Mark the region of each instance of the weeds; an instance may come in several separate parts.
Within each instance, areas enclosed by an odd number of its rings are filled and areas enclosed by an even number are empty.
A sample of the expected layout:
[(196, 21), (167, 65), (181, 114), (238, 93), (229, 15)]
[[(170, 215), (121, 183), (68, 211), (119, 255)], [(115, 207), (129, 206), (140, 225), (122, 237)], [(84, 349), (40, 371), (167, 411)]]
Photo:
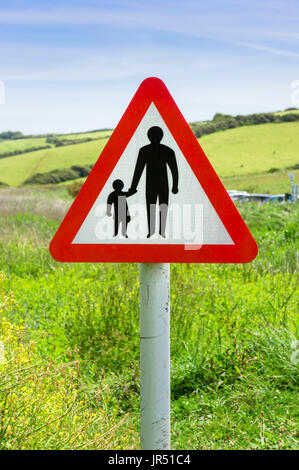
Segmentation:
[[(3, 448), (138, 448), (139, 378), (139, 333), (138, 266), (133, 264), (58, 264), (49, 256), (48, 244), (59, 223), (37, 214), (19, 213), (0, 218), (0, 250), (1, 268), (5, 275), (1, 283), (2, 309), (6, 319), (2, 325), (2, 337), (8, 343), (6, 369), (0, 369), (3, 375), (0, 396), (4, 405)], [(250, 265), (202, 265), (172, 264), (171, 269), (171, 346), (172, 368), (172, 448), (177, 449), (206, 449), (229, 448), (241, 449), (298, 448), (296, 431), (298, 391), (298, 365), (291, 361), (293, 340), (298, 338), (298, 206), (244, 204), (239, 207), (259, 245), (259, 256)], [(20, 346), (20, 355), (11, 353)]]

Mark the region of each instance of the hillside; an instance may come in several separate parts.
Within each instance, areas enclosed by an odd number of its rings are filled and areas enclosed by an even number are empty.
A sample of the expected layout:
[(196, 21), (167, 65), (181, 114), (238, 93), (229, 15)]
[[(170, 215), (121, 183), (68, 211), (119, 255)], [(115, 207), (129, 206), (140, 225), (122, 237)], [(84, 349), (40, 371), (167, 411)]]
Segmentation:
[(16, 186), (21, 184), (28, 178), (34, 174), (46, 172), (57, 169), (70, 167), (75, 164), (84, 165), (94, 163), (102, 150), (108, 139), (102, 139), (85, 143), (54, 148), (22, 154), (0, 160), (0, 167), (1, 181), (8, 183), (9, 185)]
[[(299, 145), (299, 121), (294, 122), (279, 122), (255, 125), (249, 125), (203, 135), (199, 141), (216, 171), (222, 179), (227, 188), (240, 189), (263, 192), (289, 192), (289, 186), (288, 174), (291, 168), (298, 168), (299, 157), (298, 153)], [(53, 145), (48, 148), (0, 159), (0, 180), (12, 186), (20, 185), (27, 179), (38, 173), (44, 173), (59, 169), (69, 168), (74, 165), (89, 165), (95, 162), (105, 145), (112, 131), (103, 130), (94, 132), (53, 136), (64, 143), (60, 146)], [(0, 153), (5, 149), (17, 149), (25, 145), (32, 146), (47, 144), (46, 137), (30, 138), (0, 141)], [(80, 141), (88, 138), (94, 139), (88, 142), (69, 145), (67, 140)], [(294, 173), (299, 177), (299, 170)]]
[(292, 123), (267, 124), (255, 126), (242, 127), (204, 136), (200, 139), (200, 143), (216, 171), (223, 177), (265, 172), (272, 168), (283, 169), (298, 163), (299, 159), (298, 149), (299, 147), (299, 122)]

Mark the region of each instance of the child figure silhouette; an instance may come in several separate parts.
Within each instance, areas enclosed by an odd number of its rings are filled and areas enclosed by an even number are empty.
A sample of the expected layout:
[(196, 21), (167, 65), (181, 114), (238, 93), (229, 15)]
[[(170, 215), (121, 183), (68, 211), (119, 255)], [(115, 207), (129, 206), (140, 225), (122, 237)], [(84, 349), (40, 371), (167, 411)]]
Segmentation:
[(112, 185), (114, 191), (109, 194), (107, 201), (107, 216), (112, 216), (112, 205), (114, 211), (113, 215), (114, 219), (114, 238), (118, 235), (120, 224), (122, 224), (122, 235), (128, 239), (127, 230), (127, 226), (131, 219), (128, 208), (127, 197), (131, 196), (133, 192), (126, 191), (128, 192), (122, 191), (124, 184), (122, 180), (118, 179), (113, 182)]

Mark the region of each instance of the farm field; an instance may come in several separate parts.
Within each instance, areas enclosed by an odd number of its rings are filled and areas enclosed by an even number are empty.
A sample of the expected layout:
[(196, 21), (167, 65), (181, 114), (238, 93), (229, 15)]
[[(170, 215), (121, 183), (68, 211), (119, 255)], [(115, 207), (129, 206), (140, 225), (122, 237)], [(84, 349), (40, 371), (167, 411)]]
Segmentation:
[(27, 149), (30, 149), (34, 147), (39, 147), (47, 145), (46, 138), (44, 137), (31, 137), (33, 138), (19, 139), (0, 140), (0, 154), (2, 154), (6, 152), (23, 151)]
[(63, 147), (41, 150), (18, 155), (0, 160), (1, 181), (7, 183), (12, 186), (17, 186), (35, 173), (41, 173), (57, 169), (68, 168), (75, 164), (84, 165), (94, 163), (107, 141), (107, 139), (101, 139), (80, 144), (70, 145)]
[[(283, 170), (272, 172), (246, 174), (241, 176), (227, 177), (221, 177), (221, 180), (226, 189), (245, 190), (250, 193), (271, 194), (282, 194), (291, 192), (291, 187), (289, 177), (290, 172), (294, 174), (295, 182), (299, 180), (299, 170), (290, 169), (288, 170)], [(57, 186), (72, 187), (73, 183), (77, 183), (83, 184), (86, 178), (79, 178), (74, 180), (50, 186), (54, 191)]]
[(292, 172), (294, 174), (295, 182), (299, 179), (299, 170), (283, 170), (278, 172), (268, 173), (269, 172), (231, 177), (225, 177), (221, 178), (224, 185), (227, 189), (245, 190), (251, 193), (257, 193), (264, 194), (262, 193), (282, 194), (291, 192), (291, 187), (288, 174)]
[(59, 134), (56, 136), (60, 139), (67, 139), (74, 140), (82, 138), (84, 138), (101, 139), (111, 135), (113, 131), (114, 130), (109, 129), (105, 129), (103, 130), (94, 131), (88, 132), (77, 133), (65, 134)]
[[(1, 362), (0, 413), (2, 417), (0, 432), (0, 449), (137, 449), (139, 445), (139, 364), (138, 264), (59, 264), (49, 256), (48, 245), (71, 201), (64, 187), (60, 185), (58, 191), (25, 188), (0, 190), (0, 269), (1, 309), (0, 340), (4, 342), (5, 360)], [(259, 245), (259, 256), (249, 265), (203, 265), (171, 264), (171, 345), (172, 449), (298, 449), (298, 429), (299, 367), (295, 341), (298, 336), (298, 244), (299, 204), (243, 204), (238, 207)]]
[(293, 108), (295, 109), (290, 109), (282, 111), (278, 111), (273, 114), (280, 115), (286, 115), (291, 113), (294, 114), (299, 114), (299, 109), (297, 109)]
[[(231, 189), (243, 189), (256, 183), (247, 183), (245, 178), (254, 179), (256, 174), (263, 174), (266, 180), (267, 188), (261, 192), (271, 192), (273, 176), (273, 187), (277, 187), (284, 191), (289, 191), (288, 178), (283, 176), (280, 183), (277, 183), (277, 175), (266, 176), (271, 169), (283, 170), (288, 167), (298, 165), (299, 131), (299, 121), (294, 122), (267, 124), (241, 127), (217, 132), (201, 137), (199, 141), (219, 176), (225, 180), (229, 178), (241, 177), (245, 179), (238, 180), (238, 187)], [(85, 165), (94, 163), (105, 146), (107, 139), (102, 139), (84, 143), (36, 151), (7, 158), (0, 160), (1, 181), (12, 186), (20, 185), (33, 174), (68, 168), (74, 165)], [(98, 133), (75, 134), (80, 138), (88, 135), (92, 136)], [(110, 131), (98, 131), (105, 135)]]
[[(25, 150), (29, 148), (41, 146), (48, 144), (46, 136), (29, 136), (31, 137), (24, 136), (23, 138), (11, 139), (0, 139), (0, 154), (7, 152), (12, 152), (16, 150)], [(104, 138), (112, 134), (112, 130), (97, 130), (99, 131), (84, 132), (80, 133), (60, 134), (54, 134), (53, 136), (59, 140), (79, 140), (83, 138), (100, 139)]]
[(266, 172), (272, 168), (282, 169), (299, 163), (298, 153), (299, 137), (299, 122), (293, 122), (289, 123), (280, 123), (241, 127), (224, 131), (218, 132), (202, 137), (199, 141), (213, 166), (220, 177), (227, 177), (240, 176), (255, 173), (262, 173)]

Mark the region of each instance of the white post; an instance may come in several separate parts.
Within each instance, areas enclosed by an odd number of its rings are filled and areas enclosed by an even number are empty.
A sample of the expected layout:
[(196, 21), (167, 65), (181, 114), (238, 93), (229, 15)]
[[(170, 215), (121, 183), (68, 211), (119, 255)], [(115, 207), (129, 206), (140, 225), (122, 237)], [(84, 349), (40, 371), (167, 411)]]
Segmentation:
[(169, 268), (169, 264), (161, 263), (141, 263), (140, 268), (140, 426), (141, 450), (155, 450), (170, 449), (170, 345)]

